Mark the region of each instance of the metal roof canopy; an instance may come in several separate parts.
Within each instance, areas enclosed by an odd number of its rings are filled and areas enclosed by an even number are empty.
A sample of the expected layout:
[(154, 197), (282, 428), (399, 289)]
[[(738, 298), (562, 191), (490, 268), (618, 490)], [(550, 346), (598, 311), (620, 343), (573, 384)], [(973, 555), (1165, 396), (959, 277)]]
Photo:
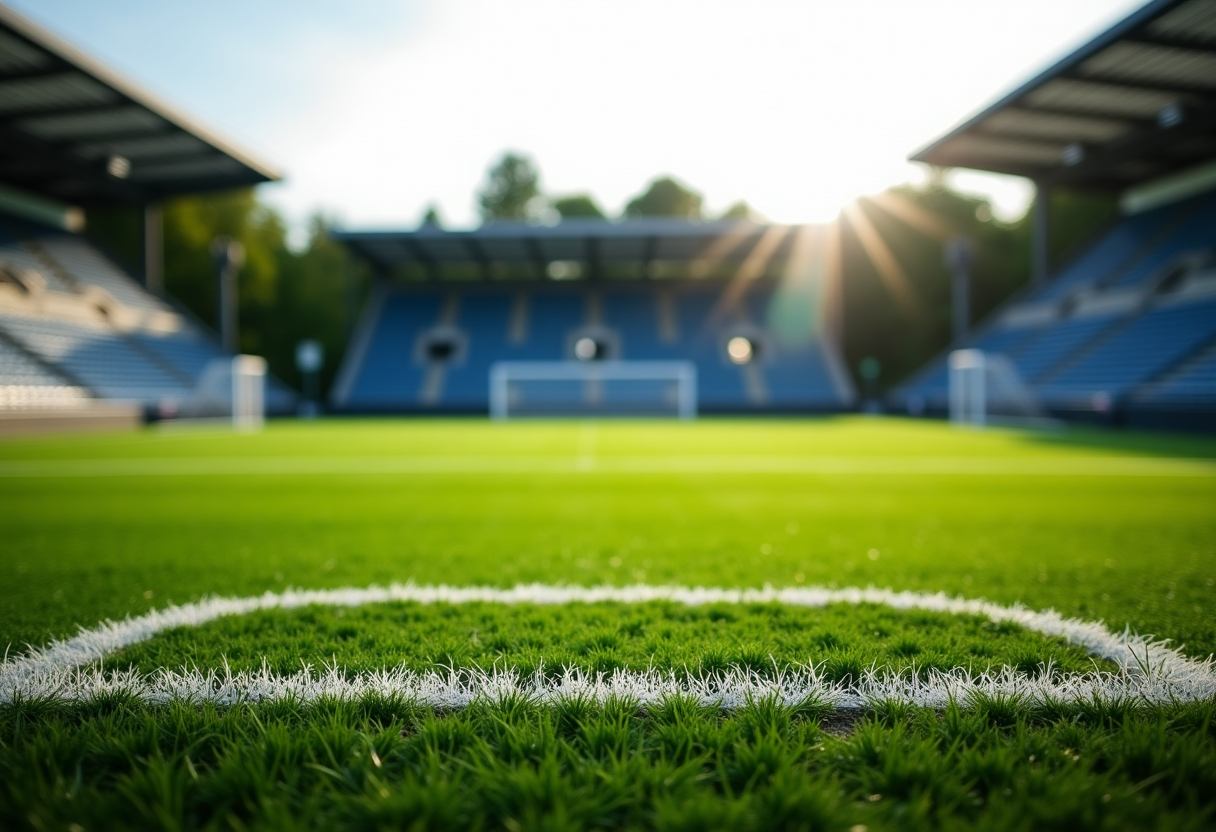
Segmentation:
[(912, 155), (911, 160), (949, 167), (961, 167), (1030, 177), (1042, 185), (1118, 191), (1216, 158), (1216, 0), (1155, 0), (941, 138)]
[(173, 195), (252, 185), (281, 178), (276, 172), (195, 123), (79, 51), (0, 4), (0, 181), (31, 193), (72, 204), (150, 203)]
[(644, 277), (653, 263), (663, 261), (743, 264), (754, 255), (753, 262), (784, 263), (789, 259), (794, 240), (805, 226), (759, 224), (743, 221), (694, 222), (675, 218), (645, 218), (616, 222), (574, 219), (550, 227), (510, 222), (495, 222), (474, 230), (454, 231), (427, 225), (413, 231), (335, 232), (331, 235), (383, 270), (414, 266), (433, 272), (446, 265), (477, 265), (488, 278), (492, 264), (528, 265), (536, 278), (546, 276), (550, 262), (573, 261), (586, 266), (585, 278), (595, 279), (601, 276), (600, 266), (638, 264)]

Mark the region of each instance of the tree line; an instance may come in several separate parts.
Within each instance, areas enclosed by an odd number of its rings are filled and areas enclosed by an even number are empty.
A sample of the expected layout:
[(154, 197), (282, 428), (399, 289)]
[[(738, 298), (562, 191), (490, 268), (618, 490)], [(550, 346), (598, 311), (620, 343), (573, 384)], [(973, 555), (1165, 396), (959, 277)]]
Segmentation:
[[(508, 151), (489, 169), (488, 180), (478, 196), (478, 204), (483, 222), (505, 221), (547, 223), (573, 219), (608, 220), (609, 216), (589, 193), (549, 195), (542, 192), (539, 169), (528, 155)], [(621, 218), (654, 217), (679, 217), (697, 221), (712, 219), (705, 213), (702, 195), (669, 174), (652, 179), (644, 190), (626, 204)], [(716, 218), (761, 221), (762, 217), (744, 201), (738, 201)], [(424, 222), (438, 223), (437, 208), (429, 208)]]

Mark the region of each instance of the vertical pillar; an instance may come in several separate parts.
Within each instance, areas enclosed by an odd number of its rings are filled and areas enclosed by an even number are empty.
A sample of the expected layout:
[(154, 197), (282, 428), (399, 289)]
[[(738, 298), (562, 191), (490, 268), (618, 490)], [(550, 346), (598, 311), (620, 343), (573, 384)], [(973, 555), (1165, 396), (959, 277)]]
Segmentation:
[(965, 271), (961, 270), (955, 272), (953, 276), (953, 338), (955, 344), (961, 345), (968, 335), (970, 311), (969, 284), (969, 274)]
[(952, 274), (952, 305), (953, 339), (956, 345), (961, 345), (968, 333), (970, 320), (970, 292), (971, 272), (975, 254), (975, 244), (968, 237), (960, 236), (952, 239), (946, 244), (945, 258), (947, 266)]
[(244, 262), (244, 249), (241, 243), (222, 235), (213, 240), (211, 250), (218, 273), (219, 327), (222, 346), (225, 351), (235, 354), (239, 348), (238, 313), (239, 315), (238, 275), (239, 269)]
[(1050, 240), (1049, 231), (1050, 209), (1050, 190), (1043, 182), (1037, 182), (1036, 193), (1032, 209), (1032, 230), (1031, 249), (1032, 253), (1031, 276), (1033, 285), (1042, 286), (1048, 281), (1050, 266)]
[(143, 226), (144, 286), (151, 294), (159, 297), (164, 295), (163, 213), (163, 206), (159, 203), (149, 203), (144, 206)]

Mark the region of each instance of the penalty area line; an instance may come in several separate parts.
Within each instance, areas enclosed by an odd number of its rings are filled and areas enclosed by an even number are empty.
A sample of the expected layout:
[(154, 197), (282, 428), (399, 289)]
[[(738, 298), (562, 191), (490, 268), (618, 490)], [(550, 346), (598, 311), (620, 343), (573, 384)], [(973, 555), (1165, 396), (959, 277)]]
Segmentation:
[[(124, 691), (150, 703), (186, 699), (227, 703), (245, 700), (347, 698), (381, 693), (439, 706), (456, 706), (480, 699), (517, 695), (545, 703), (576, 695), (601, 700), (620, 696), (649, 704), (678, 694), (731, 708), (770, 695), (787, 702), (814, 700), (847, 708), (887, 700), (939, 707), (951, 701), (966, 704), (974, 695), (1011, 696), (1030, 702), (1133, 701), (1158, 704), (1216, 697), (1216, 671), (1212, 660), (1194, 660), (1163, 642), (1129, 632), (1113, 633), (1101, 623), (1064, 617), (1058, 613), (930, 593), (871, 588), (834, 589), (819, 587), (737, 589), (648, 585), (586, 587), (533, 584), (510, 588), (396, 584), (385, 587), (297, 590), (240, 598), (212, 598), (157, 610), (118, 622), (105, 621), (72, 637), (0, 662), (0, 703), (32, 698), (83, 699)], [(917, 674), (872, 671), (852, 685), (834, 685), (819, 678), (813, 665), (770, 678), (739, 668), (708, 676), (651, 671), (590, 674), (567, 668), (557, 679), (540, 675), (525, 677), (511, 670), (452, 670), (446, 673), (416, 673), (395, 667), (350, 676), (336, 667), (285, 675), (269, 672), (231, 673), (226, 670), (157, 671), (145, 676), (134, 670), (109, 672), (89, 665), (170, 628), (198, 626), (223, 617), (276, 609), (295, 609), (314, 605), (344, 607), (397, 602), (429, 604), (495, 603), (551, 605), (610, 602), (631, 604), (664, 601), (686, 605), (767, 603), (811, 608), (837, 604), (876, 604), (897, 609), (983, 616), (996, 623), (1007, 622), (1079, 645), (1091, 655), (1114, 662), (1118, 670), (1076, 674), (1026, 673), (1007, 667), (978, 675), (962, 668)]]

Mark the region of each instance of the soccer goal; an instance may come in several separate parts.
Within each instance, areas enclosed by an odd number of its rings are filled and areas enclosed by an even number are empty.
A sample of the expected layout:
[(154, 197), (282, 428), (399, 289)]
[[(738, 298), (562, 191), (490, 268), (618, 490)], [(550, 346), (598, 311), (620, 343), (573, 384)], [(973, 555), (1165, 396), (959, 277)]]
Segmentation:
[(193, 397), (182, 407), (181, 416), (186, 419), (201, 419), (217, 421), (230, 421), (234, 428), (247, 431), (260, 429), (264, 422), (266, 361), (259, 356), (239, 355), (234, 357), (214, 360), (208, 364), (196, 387)]
[(529, 416), (669, 416), (684, 419), (695, 418), (697, 408), (696, 369), (690, 361), (574, 361), (500, 362), (491, 367), (489, 396), (491, 417), (499, 420)]
[(1055, 424), (1046, 415), (1033, 391), (1024, 383), (1013, 364), (1003, 355), (986, 353), (976, 349), (954, 350), (949, 357), (949, 419), (955, 424), (982, 427), (987, 424)]

